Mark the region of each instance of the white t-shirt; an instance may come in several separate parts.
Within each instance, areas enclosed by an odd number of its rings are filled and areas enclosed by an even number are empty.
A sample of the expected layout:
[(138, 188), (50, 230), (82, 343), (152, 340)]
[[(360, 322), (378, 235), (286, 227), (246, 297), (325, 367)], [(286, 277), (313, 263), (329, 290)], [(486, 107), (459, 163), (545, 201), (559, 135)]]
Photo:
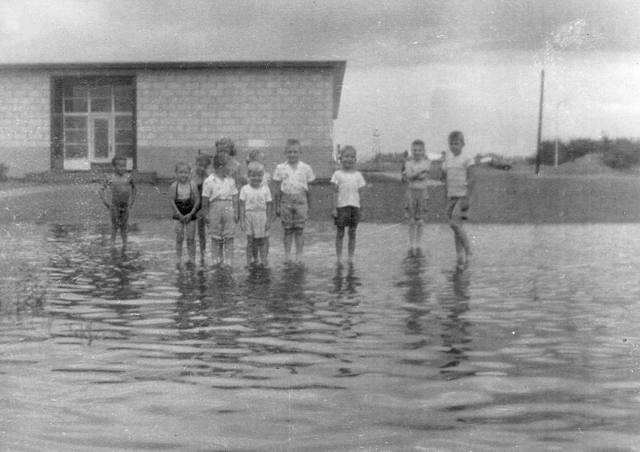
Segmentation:
[(334, 172), (330, 182), (338, 186), (337, 207), (342, 207), (349, 206), (360, 207), (360, 202), (359, 189), (365, 186), (366, 183), (362, 175), (359, 171), (345, 171), (340, 169)]
[(262, 184), (259, 188), (255, 188), (248, 184), (242, 187), (238, 198), (245, 203), (245, 211), (265, 211), (267, 207), (267, 203), (272, 201), (271, 193), (268, 187)]
[(295, 168), (291, 167), (288, 162), (282, 163), (277, 165), (273, 175), (273, 180), (276, 182), (282, 182), (281, 187), (281, 192), (289, 194), (305, 194), (308, 190), (308, 183), (312, 182), (315, 178), (312, 168), (306, 163), (299, 161)]
[(448, 153), (443, 164), (443, 170), (446, 171), (446, 177), (447, 197), (456, 197), (467, 196), (467, 186), (468, 182), (467, 177), (467, 169), (473, 165), (473, 159), (467, 156), (463, 151), (458, 156), (454, 156), (452, 153)]
[(202, 198), (208, 198), (210, 202), (217, 200), (232, 200), (234, 195), (238, 194), (234, 179), (228, 176), (223, 179), (220, 178), (214, 174), (210, 174), (204, 182), (203, 185)]
[(428, 185), (429, 172), (431, 165), (430, 161), (426, 158), (420, 161), (408, 160), (405, 164), (404, 173), (406, 176), (410, 188), (419, 189), (427, 189)]

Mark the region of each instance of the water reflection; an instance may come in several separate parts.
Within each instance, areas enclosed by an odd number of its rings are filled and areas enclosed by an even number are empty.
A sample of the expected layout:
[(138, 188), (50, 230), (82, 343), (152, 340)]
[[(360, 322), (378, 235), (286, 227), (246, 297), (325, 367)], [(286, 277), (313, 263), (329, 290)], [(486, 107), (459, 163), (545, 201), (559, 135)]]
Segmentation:
[(346, 269), (344, 264), (340, 263), (336, 265), (335, 275), (333, 279), (334, 289), (334, 293), (340, 296), (346, 296), (347, 299), (353, 299), (356, 294), (357, 294), (358, 288), (361, 284), (360, 279), (356, 273), (354, 264), (351, 262), (347, 264)]
[[(427, 284), (425, 280), (425, 271), (427, 264), (425, 257), (421, 255), (417, 255), (413, 253), (409, 253), (402, 263), (405, 279), (396, 285), (405, 290), (404, 297), (406, 302), (405, 309), (410, 313), (405, 321), (408, 334), (422, 336), (430, 330), (430, 318), (429, 314), (431, 309), (428, 305), (429, 294), (427, 290)], [(413, 343), (412, 347), (417, 348), (423, 346), (427, 341), (423, 339), (418, 339), (418, 341)]]

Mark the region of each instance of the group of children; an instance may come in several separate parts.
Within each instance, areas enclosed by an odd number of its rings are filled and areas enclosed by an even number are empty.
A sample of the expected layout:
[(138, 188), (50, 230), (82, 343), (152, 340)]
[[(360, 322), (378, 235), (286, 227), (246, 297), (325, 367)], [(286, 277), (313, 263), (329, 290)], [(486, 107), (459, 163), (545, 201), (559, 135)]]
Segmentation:
[[(211, 240), (211, 254), (214, 265), (233, 265), (235, 228), (237, 223), (247, 236), (246, 264), (268, 266), (269, 232), (274, 216), (279, 216), (282, 223), (285, 260), (289, 260), (294, 244), (296, 259), (302, 258), (304, 243), (304, 230), (308, 217), (311, 200), (309, 185), (315, 178), (312, 168), (301, 160), (301, 143), (295, 139), (286, 140), (285, 149), (286, 161), (277, 165), (272, 177), (265, 171), (262, 152), (257, 150), (250, 151), (245, 174), (235, 158), (235, 146), (229, 138), (222, 138), (216, 142), (215, 156), (198, 155), (193, 175), (189, 163), (180, 162), (175, 165), (176, 180), (171, 184), (168, 193), (175, 223), (177, 263), (181, 266), (185, 239), (188, 257), (187, 264), (194, 265), (196, 258), (196, 230), (199, 239), (201, 264), (204, 265), (207, 242), (207, 230)], [(357, 227), (360, 220), (360, 192), (367, 185), (361, 173), (356, 170), (357, 153), (353, 146), (345, 146), (340, 153), (340, 168), (333, 173), (330, 181), (334, 189), (332, 214), (336, 228), (335, 248), (338, 261), (342, 260), (344, 236), (348, 230), (348, 261), (352, 262), (355, 252)], [(447, 213), (454, 236), (458, 265), (464, 265), (471, 254), (469, 240), (462, 226), (467, 214), (473, 180), (470, 170), (473, 161), (461, 152), (465, 144), (463, 133), (456, 131), (449, 135), (450, 156), (443, 162), (442, 172), (447, 192)], [(402, 179), (406, 184), (406, 208), (408, 216), (410, 249), (413, 254), (419, 252), (428, 200), (428, 183), (430, 168), (423, 141), (415, 140), (411, 147), (411, 158), (405, 162), (402, 172)], [(136, 189), (130, 174), (126, 170), (126, 159), (116, 156), (113, 160), (114, 173), (108, 177), (100, 192), (101, 199), (110, 210), (112, 223), (112, 242), (120, 229), (123, 245), (126, 246), (128, 211), (135, 201)], [(111, 202), (104, 194), (108, 188), (111, 192)]]

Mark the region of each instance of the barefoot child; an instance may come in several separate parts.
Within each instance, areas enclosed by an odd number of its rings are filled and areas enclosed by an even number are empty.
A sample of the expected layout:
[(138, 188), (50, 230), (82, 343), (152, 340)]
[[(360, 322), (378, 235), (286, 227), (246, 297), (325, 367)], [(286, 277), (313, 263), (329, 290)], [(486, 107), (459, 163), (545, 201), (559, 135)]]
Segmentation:
[(295, 238), (296, 259), (300, 260), (302, 256), (304, 243), (303, 236), (303, 231), (307, 221), (310, 204), (310, 192), (308, 184), (313, 181), (315, 177), (311, 167), (300, 160), (301, 148), (300, 142), (296, 139), (288, 139), (285, 146), (285, 154), (287, 159), (285, 163), (278, 164), (274, 172), (273, 181), (277, 184), (276, 193), (276, 215), (280, 215), (284, 231), (284, 238), (285, 260), (290, 261), (292, 243)]
[(443, 175), (446, 184), (447, 204), (447, 213), (451, 227), (453, 231), (458, 265), (464, 267), (472, 253), (468, 237), (463, 228), (463, 220), (467, 220), (467, 212), (469, 208), (469, 201), (473, 184), (473, 174), (472, 170), (473, 160), (462, 151), (465, 145), (463, 133), (459, 131), (450, 132), (448, 141), (450, 152), (443, 164)]
[[(211, 157), (207, 155), (201, 154), (196, 159), (196, 168), (192, 178), (192, 180), (196, 185), (200, 198), (202, 198), (202, 192), (204, 180), (208, 177), (207, 169), (211, 164)], [(205, 218), (202, 213), (201, 204), (196, 213), (196, 226), (200, 249), (200, 256), (201, 264), (203, 267), (205, 263), (206, 245), (207, 240), (206, 233), (206, 225)]]
[(247, 248), (246, 253), (248, 267), (253, 263), (258, 264), (258, 253), (260, 258), (260, 264), (265, 267), (268, 267), (266, 240), (271, 222), (272, 200), (271, 193), (268, 187), (262, 184), (264, 175), (264, 167), (259, 163), (255, 161), (248, 164), (248, 174), (249, 184), (243, 186), (240, 191), (239, 200), (239, 220), (242, 230), (246, 233), (247, 239)]
[(360, 192), (366, 183), (361, 173), (355, 169), (356, 157), (356, 149), (351, 146), (346, 146), (341, 154), (340, 161), (343, 168), (334, 172), (330, 181), (334, 185), (333, 210), (333, 215), (337, 229), (335, 247), (338, 262), (341, 262), (345, 229), (348, 228), (348, 260), (351, 264), (354, 256), (356, 243), (356, 229), (360, 219)]
[(406, 205), (409, 223), (409, 230), (410, 252), (419, 252), (422, 239), (424, 219), (427, 211), (428, 191), (428, 176), (430, 168), (430, 163), (425, 154), (425, 146), (423, 140), (414, 140), (411, 146), (412, 158), (406, 161), (403, 176), (406, 180), (408, 185), (406, 194), (407, 198)]
[[(114, 245), (118, 228), (120, 231), (123, 247), (126, 247), (127, 243), (128, 222), (129, 210), (135, 202), (136, 194), (136, 188), (134, 182), (130, 173), (126, 171), (126, 158), (121, 156), (117, 156), (112, 159), (112, 165), (114, 169), (114, 173), (110, 174), (105, 181), (99, 192), (100, 197), (105, 205), (110, 211), (112, 227), (111, 234), (111, 239), (112, 245)], [(108, 187), (111, 192), (111, 202), (108, 201), (105, 192)]]
[(183, 245), (186, 230), (186, 239), (188, 255), (187, 264), (195, 264), (195, 240), (196, 214), (200, 206), (200, 197), (197, 186), (194, 182), (190, 180), (191, 172), (191, 168), (186, 162), (178, 162), (175, 167), (176, 181), (171, 184), (169, 191), (169, 198), (174, 212), (173, 217), (176, 222), (175, 226), (176, 238), (176, 247), (177, 265), (181, 265)]
[[(264, 152), (258, 149), (254, 149), (249, 152), (248, 157), (246, 163), (248, 167), (251, 162), (257, 162), (261, 164), (264, 169)], [(272, 182), (271, 176), (265, 169), (261, 185), (266, 186), (269, 190), (273, 199), (273, 195)], [(266, 255), (268, 258), (269, 250), (269, 237), (267, 234), (264, 238), (264, 244)], [(253, 261), (256, 261), (258, 257), (257, 250), (254, 249)], [(244, 179), (248, 180), (248, 176)]]
[(229, 177), (223, 156), (216, 154), (213, 160), (214, 173), (208, 176), (203, 185), (203, 192), (202, 196), (203, 212), (210, 229), (213, 265), (226, 265), (233, 266), (233, 249), (235, 224), (238, 219), (238, 192), (233, 178)]

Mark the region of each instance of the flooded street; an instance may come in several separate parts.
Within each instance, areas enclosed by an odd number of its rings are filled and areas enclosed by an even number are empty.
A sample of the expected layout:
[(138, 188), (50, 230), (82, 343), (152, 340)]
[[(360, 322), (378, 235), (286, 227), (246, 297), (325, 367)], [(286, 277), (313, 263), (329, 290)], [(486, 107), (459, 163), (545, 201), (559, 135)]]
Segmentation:
[(236, 248), (235, 270), (176, 270), (171, 221), (138, 220), (127, 252), (109, 247), (107, 225), (1, 224), (0, 279), (0, 407), (0, 449), (5, 450), (492, 450), (630, 450), (640, 444), (640, 306), (640, 224), (468, 225), (476, 254), (467, 270), (456, 270), (451, 231), (443, 224), (427, 225), (424, 256), (407, 257), (405, 225), (361, 224), (355, 265), (338, 267), (334, 261), (332, 225), (315, 222), (309, 231), (304, 265), (283, 265), (280, 233), (272, 235), (272, 269), (247, 271), (240, 266), (242, 239)]

